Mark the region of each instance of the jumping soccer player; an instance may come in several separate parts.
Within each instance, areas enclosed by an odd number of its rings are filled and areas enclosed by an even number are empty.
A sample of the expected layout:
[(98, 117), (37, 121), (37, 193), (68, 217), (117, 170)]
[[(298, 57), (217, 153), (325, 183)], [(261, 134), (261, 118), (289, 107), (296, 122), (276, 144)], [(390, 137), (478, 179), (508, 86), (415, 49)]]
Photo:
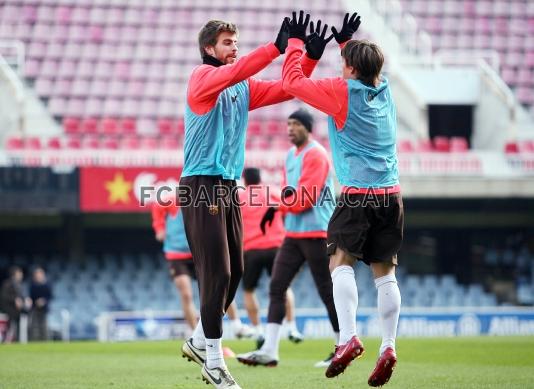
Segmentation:
[[(327, 250), (329, 255), (334, 297), (340, 328), (340, 338), (334, 357), (326, 371), (326, 376), (330, 378), (342, 373), (352, 360), (362, 355), (365, 349), (357, 336), (355, 320), (358, 298), (353, 266), (358, 259), (371, 267), (373, 273), (378, 294), (378, 310), (381, 321), (382, 341), (376, 366), (368, 380), (369, 386), (381, 386), (389, 381), (396, 363), (395, 341), (401, 302), (401, 298), (395, 275), (397, 257), (403, 238), (403, 206), (398, 177), (396, 146), (396, 111), (387, 79), (381, 73), (384, 58), (379, 46), (368, 41), (352, 40), (352, 36), (360, 26), (360, 18), (354, 13), (350, 18), (346, 13), (341, 31), (332, 28), (333, 36), (341, 47), (342, 65), (342, 77), (311, 80), (302, 71), (300, 61), (304, 40), (299, 37), (292, 36), (283, 67), (284, 90), (314, 107), (329, 115), (329, 135), (336, 173), (342, 186), (341, 205), (337, 206), (328, 226)], [(306, 46), (324, 48), (332, 36), (326, 38), (326, 25), (323, 31), (317, 25), (317, 29), (307, 41)], [(300, 28), (290, 22), (289, 31)]]
[[(286, 19), (282, 24), (275, 42), (257, 48), (248, 55), (237, 60), (238, 29), (233, 23), (212, 19), (200, 30), (198, 39), (200, 52), (203, 63), (194, 69), (188, 84), (185, 122), (184, 163), (180, 185), (188, 194), (181, 193), (180, 200), (183, 212), (187, 239), (192, 252), (199, 283), (200, 295), (200, 319), (192, 337), (182, 347), (183, 354), (202, 365), (201, 373), (204, 380), (219, 388), (239, 388), (226, 366), (223, 358), (221, 342), (222, 332), (222, 317), (235, 296), (243, 271), (242, 224), (235, 182), (241, 177), (244, 163), (245, 136), (248, 120), (248, 111), (287, 100), (293, 98), (282, 90), (282, 81), (261, 81), (251, 77), (267, 66), (286, 50), (288, 35)], [(317, 62), (303, 57), (304, 72), (309, 76)]]
[[(189, 248), (185, 234), (182, 212), (176, 202), (166, 198), (166, 205), (154, 202), (152, 206), (152, 225), (155, 233), (155, 237), (159, 242), (163, 242), (163, 251), (168, 264), (169, 271), (181, 299), (181, 304), (185, 319), (192, 331), (197, 326), (197, 314), (193, 298), (192, 285), (191, 280), (196, 277), (192, 255)], [(227, 314), (231, 322), (231, 326), (235, 336), (239, 339), (252, 337), (254, 333), (248, 325), (242, 323), (239, 317), (236, 304), (234, 302), (228, 307)]]
[(313, 117), (308, 111), (301, 109), (289, 115), (288, 124), (289, 139), (295, 145), (289, 150), (286, 160), (284, 179), (284, 199), (278, 208), (272, 207), (267, 210), (260, 226), (265, 231), (267, 221), (271, 223), (278, 211), (285, 215), (286, 236), (276, 257), (270, 282), (268, 320), (265, 341), (261, 349), (236, 356), (239, 362), (249, 365), (277, 366), (279, 359), (279, 344), (281, 324), (285, 313), (285, 294), (292, 281), (304, 263), (307, 262), (321, 298), (327, 309), (334, 332), (339, 333), (339, 327), (332, 292), (332, 283), (328, 267), (328, 257), (326, 251), (326, 229), (334, 208), (334, 189), (330, 163), (326, 150), (317, 142), (309, 137), (313, 127)]

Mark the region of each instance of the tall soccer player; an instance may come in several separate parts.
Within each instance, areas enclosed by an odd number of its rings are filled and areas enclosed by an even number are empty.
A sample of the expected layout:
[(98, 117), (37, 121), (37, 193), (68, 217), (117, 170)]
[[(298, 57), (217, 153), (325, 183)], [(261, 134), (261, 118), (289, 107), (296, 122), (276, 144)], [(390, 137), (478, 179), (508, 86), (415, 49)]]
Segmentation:
[[(396, 146), (396, 111), (388, 81), (381, 73), (384, 57), (379, 47), (372, 42), (351, 39), (361, 23), (356, 13), (349, 17), (346, 13), (342, 28), (338, 31), (332, 27), (333, 36), (341, 47), (342, 67), (342, 77), (311, 80), (303, 73), (300, 60), (305, 42), (297, 37), (289, 40), (289, 46), (283, 67), (284, 90), (329, 115), (329, 136), (333, 154), (335, 170), (342, 187), (341, 204), (337, 206), (328, 226), (327, 248), (329, 256), (334, 298), (340, 326), (340, 338), (335, 355), (326, 371), (326, 376), (330, 378), (342, 373), (352, 360), (363, 354), (364, 348), (357, 336), (355, 319), (358, 300), (358, 295), (353, 266), (358, 259), (371, 267), (378, 295), (378, 311), (381, 322), (382, 340), (376, 365), (368, 380), (369, 386), (382, 386), (389, 380), (397, 361), (395, 349), (395, 341), (401, 302), (401, 298), (395, 275), (397, 256), (403, 237), (403, 206), (398, 177)], [(306, 43), (307, 51), (310, 56), (310, 48), (319, 49), (315, 56), (320, 54), (332, 36), (326, 38), (326, 25), (323, 31), (318, 27)], [(290, 32), (300, 27), (290, 23)]]
[(313, 126), (313, 117), (307, 110), (299, 109), (288, 117), (288, 136), (294, 146), (287, 153), (284, 176), (284, 198), (279, 207), (272, 207), (267, 210), (261, 224), (261, 228), (269, 233), (265, 223), (271, 223), (278, 212), (285, 214), (286, 235), (275, 259), (270, 285), (269, 296), (268, 322), (263, 346), (258, 350), (236, 356), (239, 362), (249, 365), (277, 366), (279, 359), (279, 344), (281, 325), (285, 312), (285, 296), (290, 284), (305, 262), (308, 264), (319, 294), (327, 310), (334, 332), (338, 333), (339, 329), (332, 291), (332, 283), (328, 266), (328, 258), (326, 250), (326, 233), (328, 222), (334, 209), (334, 191), (331, 167), (326, 150), (310, 136)]
[[(261, 46), (238, 60), (238, 28), (232, 23), (219, 20), (210, 20), (199, 32), (198, 40), (202, 63), (193, 70), (188, 84), (185, 122), (184, 163), (180, 185), (187, 193), (180, 196), (187, 239), (192, 252), (199, 283), (200, 295), (200, 320), (191, 337), (182, 347), (183, 354), (202, 365), (201, 373), (204, 380), (219, 388), (239, 388), (226, 366), (223, 357), (221, 341), (222, 333), (222, 316), (233, 300), (243, 272), (242, 223), (236, 184), (242, 173), (244, 162), (245, 136), (248, 120), (248, 111), (287, 100), (293, 98), (282, 90), (282, 81), (261, 81), (252, 77), (285, 51), (288, 39), (287, 20), (283, 22), (275, 42)], [(317, 61), (304, 57), (302, 63), (305, 74), (310, 75)]]
[[(165, 204), (161, 204), (155, 201), (152, 206), (152, 224), (155, 234), (156, 240), (163, 243), (163, 249), (164, 255), (168, 264), (170, 274), (173, 281), (180, 296), (184, 317), (191, 330), (194, 330), (198, 322), (196, 308), (193, 300), (192, 283), (192, 278), (196, 278), (193, 259), (186, 239), (183, 218), (183, 214), (176, 202), (169, 198), (165, 200)], [(242, 323), (238, 315), (237, 305), (235, 301), (228, 307), (227, 314), (231, 322), (231, 327), (235, 335), (238, 339), (245, 338), (250, 338), (254, 335), (254, 331), (247, 325)]]

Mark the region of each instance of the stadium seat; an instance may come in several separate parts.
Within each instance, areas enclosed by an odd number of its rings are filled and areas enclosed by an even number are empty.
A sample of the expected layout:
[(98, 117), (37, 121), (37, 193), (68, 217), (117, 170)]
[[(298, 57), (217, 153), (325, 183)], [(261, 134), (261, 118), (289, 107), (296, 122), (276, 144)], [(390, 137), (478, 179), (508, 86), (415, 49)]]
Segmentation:
[(398, 152), (402, 153), (407, 152), (412, 152), (415, 150), (411, 141), (407, 139), (400, 139), (398, 142), (397, 146)]
[(468, 144), (467, 140), (463, 137), (451, 137), (450, 142), (450, 151), (453, 152), (464, 152), (468, 151)]
[(434, 148), (436, 151), (441, 152), (448, 152), (450, 151), (450, 147), (449, 138), (448, 138), (444, 136), (435, 136), (433, 140)]
[(517, 142), (513, 141), (510, 141), (505, 144), (505, 153), (510, 154), (515, 154), (519, 152), (519, 148)]
[(61, 147), (62, 147), (60, 138), (56, 137), (51, 137), (53, 138), (49, 138), (47, 142), (47, 148), (50, 149), (61, 149)]
[(9, 150), (20, 150), (24, 148), (24, 142), (23, 138), (18, 136), (8, 138), (6, 144), (6, 148)]

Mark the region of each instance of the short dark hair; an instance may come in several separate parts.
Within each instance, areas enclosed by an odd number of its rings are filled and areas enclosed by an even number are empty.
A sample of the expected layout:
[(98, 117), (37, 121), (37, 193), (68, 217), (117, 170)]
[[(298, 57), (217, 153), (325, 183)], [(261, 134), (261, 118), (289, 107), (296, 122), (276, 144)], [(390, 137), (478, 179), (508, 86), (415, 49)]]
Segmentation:
[(362, 81), (365, 84), (374, 86), (376, 80), (379, 78), (382, 67), (384, 63), (384, 56), (378, 45), (367, 40), (349, 40), (341, 52), (347, 66), (352, 66), (358, 71), (359, 75), (358, 79)]
[(238, 35), (239, 33), (237, 26), (233, 23), (221, 20), (210, 20), (203, 26), (198, 35), (198, 39), (200, 54), (202, 59), (206, 54), (204, 48), (207, 46), (215, 46), (217, 42), (217, 38), (221, 32), (227, 32), (234, 33)]
[(246, 186), (252, 185), (256, 185), (260, 184), (261, 180), (261, 176), (260, 171), (258, 168), (252, 167), (248, 167), (250, 168), (245, 168), (243, 172), (243, 176), (244, 182)]

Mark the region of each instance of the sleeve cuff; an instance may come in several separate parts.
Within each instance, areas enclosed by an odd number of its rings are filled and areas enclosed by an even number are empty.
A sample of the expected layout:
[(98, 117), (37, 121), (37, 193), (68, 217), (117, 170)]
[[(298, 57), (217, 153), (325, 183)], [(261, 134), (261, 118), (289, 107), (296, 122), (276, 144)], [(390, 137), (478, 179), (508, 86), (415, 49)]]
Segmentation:
[(301, 39), (297, 38), (290, 38), (288, 41), (288, 47), (294, 47), (302, 49), (304, 45), (304, 43)]
[(339, 45), (341, 51), (346, 45), (348, 41), (346, 41), (344, 42), (340, 44)]
[(265, 46), (264, 46), (268, 52), (269, 58), (273, 59), (277, 58), (280, 54), (280, 53), (278, 49), (274, 44), (275, 43), (270, 42), (270, 43)]

